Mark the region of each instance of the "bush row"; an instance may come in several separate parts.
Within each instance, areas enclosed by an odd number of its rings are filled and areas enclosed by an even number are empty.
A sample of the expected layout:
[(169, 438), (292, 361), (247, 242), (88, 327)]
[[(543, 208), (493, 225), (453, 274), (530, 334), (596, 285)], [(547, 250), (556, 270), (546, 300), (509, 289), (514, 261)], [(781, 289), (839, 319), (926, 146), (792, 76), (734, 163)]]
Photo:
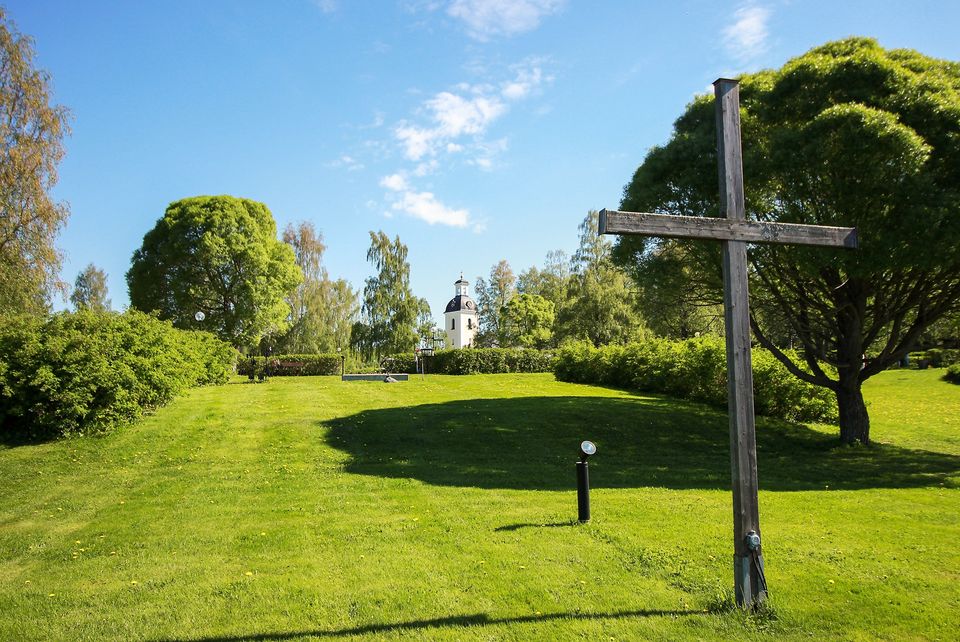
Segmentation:
[[(473, 374), (528, 373), (552, 372), (555, 358), (553, 351), (516, 348), (467, 348), (436, 351), (434, 355), (426, 358), (426, 374), (468, 375)], [(385, 358), (382, 363), (384, 369), (390, 372), (416, 373), (415, 357), (411, 354), (401, 354)]]
[(341, 368), (341, 357), (336, 354), (282, 354), (269, 357), (251, 357), (241, 360), (238, 366), (238, 373), (252, 378), (264, 374), (268, 376), (290, 376), (331, 375), (340, 374)]
[(77, 434), (105, 432), (140, 417), (144, 411), (164, 404), (191, 386), (224, 383), (233, 370), (237, 354), (232, 347), (208, 333), (179, 330), (151, 316), (133, 310), (122, 313), (83, 312), (57, 314), (45, 319), (9, 319), (0, 330), (0, 430), (6, 435), (44, 439)]
[(944, 376), (944, 379), (949, 382), (956, 384), (960, 384), (960, 361), (950, 366)]
[[(620, 346), (613, 345), (596, 348), (588, 342), (567, 343), (558, 350), (555, 371), (556, 377), (561, 381), (610, 385), (660, 393), (723, 407), (727, 405), (726, 353), (723, 339), (704, 337), (682, 341), (656, 339)], [(836, 420), (837, 410), (834, 395), (828, 390), (805, 383), (795, 377), (768, 351), (757, 349), (752, 352), (754, 385), (754, 405), (757, 414), (797, 421)]]
[(954, 364), (960, 363), (960, 350), (956, 349), (942, 349), (937, 348), (929, 350), (913, 352), (909, 353), (909, 365), (913, 367), (922, 368), (930, 367), (937, 368), (950, 366)]

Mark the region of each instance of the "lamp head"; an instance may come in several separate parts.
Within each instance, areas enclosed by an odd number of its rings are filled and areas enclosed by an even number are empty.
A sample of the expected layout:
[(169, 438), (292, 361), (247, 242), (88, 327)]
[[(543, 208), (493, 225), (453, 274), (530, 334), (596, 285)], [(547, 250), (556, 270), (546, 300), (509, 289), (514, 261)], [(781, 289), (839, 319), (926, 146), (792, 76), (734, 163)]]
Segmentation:
[(586, 440), (581, 442), (580, 447), (580, 456), (582, 461), (586, 461), (588, 457), (596, 453), (597, 449), (595, 444), (590, 441)]

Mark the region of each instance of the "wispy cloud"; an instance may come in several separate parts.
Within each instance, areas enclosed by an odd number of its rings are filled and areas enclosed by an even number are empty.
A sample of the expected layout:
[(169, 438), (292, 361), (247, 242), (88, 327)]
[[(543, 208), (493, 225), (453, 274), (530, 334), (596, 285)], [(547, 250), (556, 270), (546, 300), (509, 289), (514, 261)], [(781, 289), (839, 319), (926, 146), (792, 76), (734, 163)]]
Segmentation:
[(530, 31), (537, 28), (543, 18), (561, 10), (565, 4), (565, 0), (453, 0), (447, 8), (447, 14), (463, 22), (470, 37), (480, 41), (486, 41), (495, 36), (510, 36)]
[[(433, 193), (424, 191), (418, 192), (410, 188), (405, 177), (399, 173), (383, 177), (380, 182), (381, 186), (393, 192), (395, 196), (391, 198), (393, 210), (402, 211), (431, 225), (438, 224), (456, 227), (466, 227), (470, 218), (468, 210), (451, 208), (439, 201)], [(387, 212), (388, 218), (392, 212)]]
[(753, 3), (748, 3), (738, 8), (734, 15), (736, 21), (723, 30), (723, 45), (729, 54), (741, 63), (748, 63), (762, 55), (767, 51), (769, 34), (767, 25), (772, 13), (769, 8)]
[(505, 79), (474, 84), (462, 83), (428, 97), (422, 101), (412, 117), (401, 121), (392, 128), (393, 144), (398, 146), (408, 166), (381, 178), (379, 185), (387, 191), (385, 199), (390, 205), (389, 215), (399, 211), (429, 223), (461, 227), (472, 225), (474, 231), (481, 232), (485, 226), (472, 220), (468, 209), (447, 206), (434, 193), (418, 189), (412, 184), (454, 164), (490, 171), (494, 169), (497, 157), (508, 149), (508, 137), (491, 140), (488, 135), (493, 124), (507, 115), (514, 104), (540, 92), (554, 78), (542, 69), (547, 60), (532, 58), (509, 68), (509, 74)]
[(364, 164), (351, 156), (344, 154), (337, 159), (326, 163), (326, 166), (332, 168), (343, 168), (349, 171), (356, 171), (364, 169)]
[(495, 86), (488, 84), (477, 85), (459, 84), (454, 91), (441, 92), (423, 102), (421, 112), (429, 114), (430, 123), (426, 126), (403, 121), (394, 129), (395, 138), (403, 145), (406, 158), (417, 162), (426, 156), (434, 156), (444, 150), (451, 154), (464, 150), (464, 144), (456, 141), (464, 137), (481, 137), (492, 123), (508, 112), (510, 103), (527, 97), (539, 89), (542, 84), (552, 81), (552, 76), (545, 75), (541, 67), (543, 60), (532, 59), (513, 68), (514, 77)]
[(337, 0), (314, 0), (314, 3), (323, 13), (328, 14), (334, 13), (338, 9)]

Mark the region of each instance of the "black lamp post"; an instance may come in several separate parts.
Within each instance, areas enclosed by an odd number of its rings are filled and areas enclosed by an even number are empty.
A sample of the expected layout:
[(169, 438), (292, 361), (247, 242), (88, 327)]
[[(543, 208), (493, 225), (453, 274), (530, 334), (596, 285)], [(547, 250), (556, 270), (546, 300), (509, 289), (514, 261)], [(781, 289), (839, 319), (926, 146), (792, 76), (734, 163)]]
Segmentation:
[(341, 379), (343, 379), (345, 372), (345, 356), (342, 352), (342, 348), (339, 346), (337, 350), (340, 357), (341, 363)]
[(590, 441), (583, 441), (580, 445), (580, 460), (576, 463), (577, 469), (578, 497), (578, 520), (585, 523), (591, 519), (590, 510), (589, 481), (588, 457), (596, 453), (596, 447), (594, 443)]

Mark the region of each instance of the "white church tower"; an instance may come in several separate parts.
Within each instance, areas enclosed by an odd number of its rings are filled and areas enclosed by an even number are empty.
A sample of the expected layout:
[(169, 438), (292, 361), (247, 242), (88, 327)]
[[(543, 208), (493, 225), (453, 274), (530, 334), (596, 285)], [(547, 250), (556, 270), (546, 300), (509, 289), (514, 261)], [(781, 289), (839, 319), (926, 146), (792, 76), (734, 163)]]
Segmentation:
[(445, 349), (472, 347), (474, 342), (474, 338), (478, 328), (478, 317), (476, 304), (470, 297), (468, 293), (468, 282), (464, 280), (461, 273), (460, 279), (455, 282), (455, 297), (448, 302), (445, 311)]

